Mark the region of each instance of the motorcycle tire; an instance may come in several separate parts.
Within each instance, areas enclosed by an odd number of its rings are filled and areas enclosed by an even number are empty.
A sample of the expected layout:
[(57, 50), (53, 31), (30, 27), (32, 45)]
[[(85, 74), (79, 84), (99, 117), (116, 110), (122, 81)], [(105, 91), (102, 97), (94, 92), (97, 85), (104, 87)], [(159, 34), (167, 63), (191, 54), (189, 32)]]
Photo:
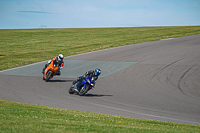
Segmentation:
[(68, 89), (69, 94), (74, 94), (74, 90), (72, 86), (71, 86), (69, 90)]
[(85, 86), (87, 87), (82, 87), (79, 93), (79, 96), (83, 96), (84, 95), (88, 92), (89, 88), (89, 86)]
[(46, 77), (45, 82), (48, 82), (52, 75), (52, 73), (51, 72), (47, 72), (47, 73)]

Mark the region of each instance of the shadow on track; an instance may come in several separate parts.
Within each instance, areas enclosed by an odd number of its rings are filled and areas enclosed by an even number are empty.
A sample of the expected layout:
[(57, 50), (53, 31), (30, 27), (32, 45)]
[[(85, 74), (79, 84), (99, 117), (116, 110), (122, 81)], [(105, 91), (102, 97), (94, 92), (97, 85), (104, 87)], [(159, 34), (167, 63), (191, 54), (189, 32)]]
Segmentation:
[(75, 80), (61, 80), (57, 79), (55, 80), (50, 80), (47, 82), (71, 82)]
[(87, 94), (83, 96), (88, 97), (97, 97), (110, 96), (114, 96), (112, 95), (107, 95), (95, 94)]

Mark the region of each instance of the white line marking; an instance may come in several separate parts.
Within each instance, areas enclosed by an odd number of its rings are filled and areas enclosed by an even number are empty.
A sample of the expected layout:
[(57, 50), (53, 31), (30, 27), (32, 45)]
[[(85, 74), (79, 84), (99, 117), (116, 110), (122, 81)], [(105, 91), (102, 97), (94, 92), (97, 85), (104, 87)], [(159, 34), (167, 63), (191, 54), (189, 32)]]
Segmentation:
[(161, 41), (164, 40), (171, 40), (176, 38), (168, 38), (166, 39), (161, 39)]
[[(123, 45), (125, 46), (113, 47), (115, 48), (104, 49), (96, 51), (89, 52), (75, 55), (64, 57), (64, 59), (72, 57), (79, 56), (92, 53), (99, 52), (107, 50), (110, 50), (119, 48), (129, 46), (131, 45)], [(47, 60), (45, 61), (39, 62), (27, 65), (13, 68), (0, 71), (0, 73), (3, 72), (12, 70), (21, 68), (30, 66), (38, 64), (49, 61)], [(130, 44), (133, 45), (137, 45), (135, 44)]]
[(41, 61), (43, 62), (39, 62), (27, 65), (13, 68), (0, 71), (0, 72), (4, 72), (7, 71), (21, 68), (30, 66), (38, 64), (45, 62), (48, 62), (46, 61)]
[(186, 123), (192, 123), (198, 125), (200, 124), (200, 123), (196, 122), (187, 121), (178, 119), (171, 118), (160, 116), (152, 115), (141, 113), (136, 112), (128, 110), (117, 108), (112, 107), (98, 104), (86, 102), (86, 103), (95, 105), (101, 107), (112, 109), (122, 111), (131, 113), (135, 114), (140, 115), (151, 117), (163, 119), (166, 119), (175, 121), (180, 122), (180, 121)]

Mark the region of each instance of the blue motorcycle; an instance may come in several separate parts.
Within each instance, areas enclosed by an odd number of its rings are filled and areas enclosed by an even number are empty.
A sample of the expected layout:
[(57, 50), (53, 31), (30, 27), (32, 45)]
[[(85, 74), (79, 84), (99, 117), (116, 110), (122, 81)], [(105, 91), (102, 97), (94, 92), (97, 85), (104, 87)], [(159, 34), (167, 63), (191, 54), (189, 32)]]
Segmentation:
[[(73, 94), (75, 93), (79, 95), (80, 96), (81, 96), (85, 95), (88, 91), (94, 87), (96, 82), (94, 78), (95, 77), (90, 77), (88, 74), (87, 78), (84, 79), (84, 78), (71, 86), (68, 92), (70, 93), (68, 94)], [(78, 77), (81, 79), (82, 77), (83, 76)]]

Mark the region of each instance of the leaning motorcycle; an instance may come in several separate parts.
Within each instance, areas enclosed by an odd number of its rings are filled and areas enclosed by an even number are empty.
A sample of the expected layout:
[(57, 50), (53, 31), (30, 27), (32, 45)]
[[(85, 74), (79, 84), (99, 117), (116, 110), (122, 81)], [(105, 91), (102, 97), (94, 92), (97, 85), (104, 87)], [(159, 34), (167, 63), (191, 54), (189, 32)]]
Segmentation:
[[(91, 89), (95, 86), (95, 82), (96, 82), (94, 79), (94, 77), (90, 77), (89, 74), (86, 79), (83, 79), (79, 81), (71, 86), (68, 92), (70, 93), (68, 94), (74, 94), (75, 93), (79, 95), (79, 96), (83, 96), (84, 95)], [(73, 89), (77, 88), (77, 90), (80, 90), (78, 92)], [(81, 75), (80, 78), (82, 77)]]
[(59, 69), (59, 66), (57, 61), (55, 60), (56, 61), (51, 61), (51, 62), (47, 68), (46, 67), (43, 77), (43, 81), (44, 79), (47, 83), (49, 80), (49, 79), (53, 78), (53, 77)]

